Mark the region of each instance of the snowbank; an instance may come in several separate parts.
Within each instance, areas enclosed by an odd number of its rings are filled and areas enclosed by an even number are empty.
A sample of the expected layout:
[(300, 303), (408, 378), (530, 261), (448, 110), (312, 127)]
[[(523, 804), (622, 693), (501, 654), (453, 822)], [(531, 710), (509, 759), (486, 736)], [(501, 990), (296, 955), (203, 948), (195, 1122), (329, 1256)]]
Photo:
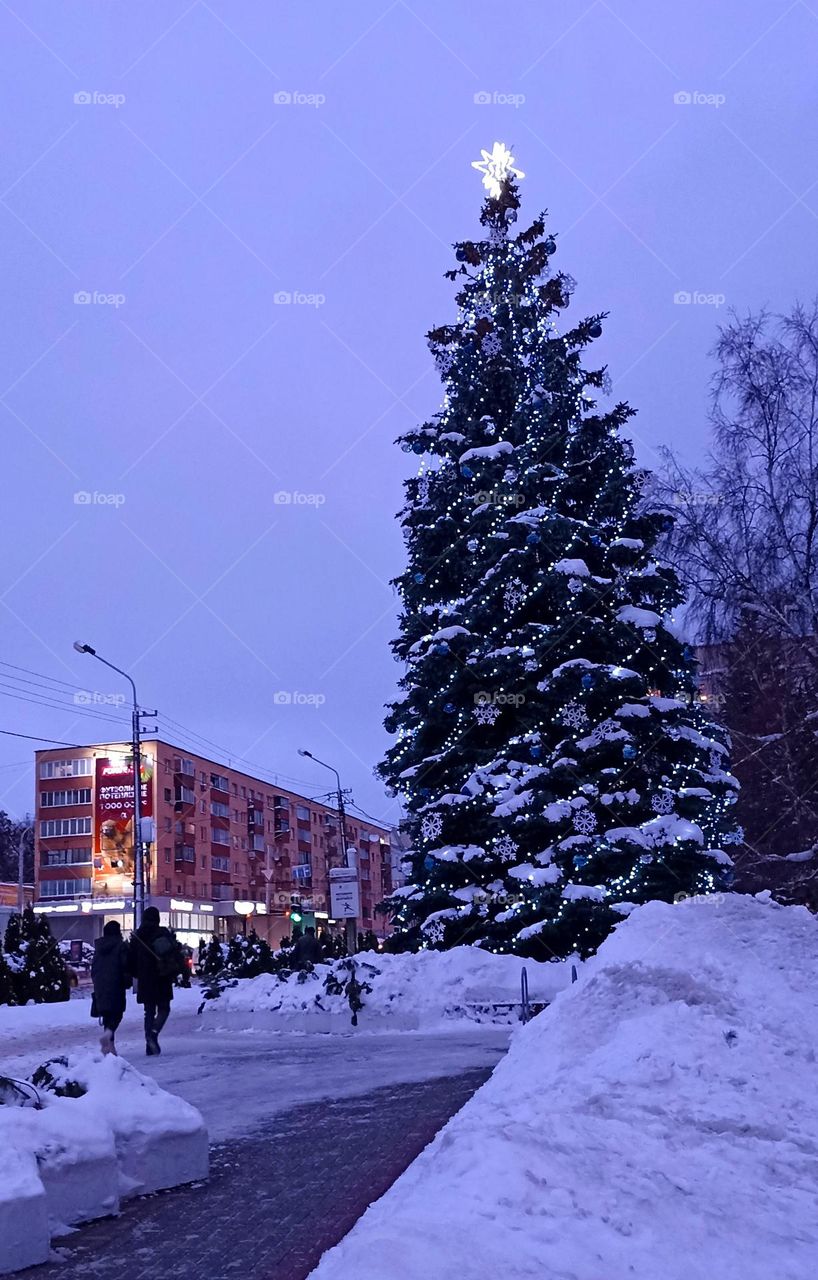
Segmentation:
[[(208, 1136), (198, 1111), (131, 1067), (122, 1057), (85, 1053), (47, 1064), (48, 1081), (30, 1092), (42, 1107), (0, 1105), (0, 1225), (22, 1219), (28, 1226), (20, 1239), (8, 1231), (0, 1232), (0, 1272), (12, 1271), (47, 1258), (50, 1236), (63, 1233), (66, 1227), (118, 1212), (121, 1200), (208, 1176)], [(54, 1091), (67, 1089), (82, 1096), (60, 1096)]]
[(313, 1273), (314, 1280), (426, 1280), (427, 1276), (455, 1274), (462, 1280), (485, 1280), (485, 1276), (570, 1280), (813, 1280), (818, 1254), (818, 1089), (818, 923), (806, 910), (737, 895), (644, 905), (629, 916), (548, 1010), (516, 1034), (510, 1052), (487, 1083)]
[[(466, 945), (444, 953), (427, 950), (414, 954), (359, 953), (355, 958), (356, 980), (372, 988), (362, 993), (363, 1007), (357, 1016), (363, 1029), (412, 1030), (478, 1023), (506, 1026), (519, 1020), (522, 969), (526, 967), (531, 1002), (548, 1003), (571, 979), (571, 962), (540, 963), (507, 955), (497, 955)], [(294, 974), (284, 980), (271, 973), (240, 981), (204, 1006), (206, 1025), (263, 1026), (320, 1031), (349, 1031), (351, 1015), (348, 995), (336, 989), (351, 976), (343, 960), (329, 965), (317, 965), (312, 973)]]

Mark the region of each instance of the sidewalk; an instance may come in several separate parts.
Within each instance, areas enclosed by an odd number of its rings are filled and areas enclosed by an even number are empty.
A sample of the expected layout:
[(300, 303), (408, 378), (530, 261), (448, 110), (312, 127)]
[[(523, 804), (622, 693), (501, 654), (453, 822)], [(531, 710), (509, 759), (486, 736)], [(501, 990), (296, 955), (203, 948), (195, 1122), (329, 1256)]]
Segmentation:
[(211, 1181), (127, 1203), (121, 1216), (84, 1227), (60, 1243), (59, 1261), (25, 1271), (26, 1280), (85, 1280), (113, 1276), (121, 1280), (188, 1280), (192, 1276), (218, 1280), (303, 1280), (316, 1265), (322, 1253), (344, 1236), (370, 1203), (380, 1196), (491, 1073), (488, 1068), (420, 1083), (392, 1086), (360, 1096), (300, 1105), (274, 1118), (248, 1138), (228, 1140), (211, 1148)]

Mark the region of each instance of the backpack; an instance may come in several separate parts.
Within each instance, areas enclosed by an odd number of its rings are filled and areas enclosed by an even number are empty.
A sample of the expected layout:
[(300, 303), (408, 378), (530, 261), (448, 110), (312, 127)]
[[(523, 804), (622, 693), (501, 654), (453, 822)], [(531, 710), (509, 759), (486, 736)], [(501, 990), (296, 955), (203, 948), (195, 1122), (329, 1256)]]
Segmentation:
[(158, 934), (150, 946), (156, 958), (158, 977), (163, 978), (175, 978), (183, 971), (184, 963), (181, 945), (173, 935), (168, 932)]

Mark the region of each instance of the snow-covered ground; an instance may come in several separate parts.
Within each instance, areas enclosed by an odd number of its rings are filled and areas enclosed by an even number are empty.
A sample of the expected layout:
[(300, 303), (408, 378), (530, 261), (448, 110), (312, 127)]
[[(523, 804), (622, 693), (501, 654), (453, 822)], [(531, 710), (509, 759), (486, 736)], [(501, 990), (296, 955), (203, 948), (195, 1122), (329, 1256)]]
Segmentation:
[[(464, 945), (447, 952), (425, 950), (415, 954), (361, 953), (355, 957), (356, 980), (370, 988), (362, 993), (363, 1007), (358, 1016), (361, 1028), (419, 1028), (430, 1030), (472, 1023), (515, 1023), (519, 1017), (522, 969), (526, 971), (531, 1002), (548, 1002), (571, 981), (571, 961), (540, 963), (510, 955), (499, 955)], [(305, 1031), (319, 1020), (328, 1030), (349, 1027), (351, 1010), (346, 995), (336, 986), (326, 990), (328, 977), (343, 985), (349, 977), (348, 961), (335, 962), (331, 965), (317, 965), (314, 971), (295, 974), (284, 980), (272, 973), (241, 981), (204, 1007), (206, 1025), (235, 1025), (240, 1017), (259, 1025), (259, 1014), (272, 1014), (282, 1027), (296, 1016)]]
[[(170, 1019), (162, 1035), (163, 1054), (158, 1058), (145, 1058), (140, 1009), (130, 997), (125, 1020), (117, 1035), (118, 1050), (143, 1073), (201, 1110), (213, 1142), (252, 1131), (275, 1114), (304, 1103), (331, 1097), (354, 1097), (393, 1084), (416, 1082), (494, 1065), (504, 1052), (509, 1038), (508, 1028), (454, 1028), (444, 1033), (367, 1033), (364, 1027), (334, 1036), (293, 1034), (271, 1031), (238, 1031), (204, 1030), (196, 1013), (202, 993), (195, 988), (177, 991)], [(61, 1004), (11, 1008), (0, 1005), (0, 1073), (23, 1077), (47, 1058), (86, 1047), (98, 1048), (99, 1026), (89, 1017), (90, 995)]]
[(444, 1274), (474, 1280), (496, 1275), (519, 1280), (812, 1280), (818, 1271), (818, 923), (808, 912), (737, 895), (642, 906), (621, 924), (580, 976), (540, 1017), (516, 1032), (510, 1052), (487, 1083), (313, 1273), (315, 1280), (421, 1280)]

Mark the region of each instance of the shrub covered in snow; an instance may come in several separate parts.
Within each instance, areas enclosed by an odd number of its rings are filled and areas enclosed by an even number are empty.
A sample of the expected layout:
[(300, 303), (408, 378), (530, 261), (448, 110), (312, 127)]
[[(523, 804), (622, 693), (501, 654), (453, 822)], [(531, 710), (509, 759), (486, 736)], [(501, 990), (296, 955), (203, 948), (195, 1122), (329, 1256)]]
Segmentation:
[(527, 969), (531, 1000), (543, 1004), (572, 979), (570, 962), (538, 963), (507, 955), (496, 955), (479, 948), (462, 946), (447, 952), (425, 951), (395, 954), (365, 952), (297, 973), (286, 969), (229, 985), (206, 1009), (209, 1018), (232, 1014), (276, 1013), (283, 1015), (334, 1015), (347, 1023), (359, 1012), (361, 1024), (390, 1017), (418, 1025), (457, 1020), (509, 1022), (517, 1019), (521, 993), (522, 967)]

